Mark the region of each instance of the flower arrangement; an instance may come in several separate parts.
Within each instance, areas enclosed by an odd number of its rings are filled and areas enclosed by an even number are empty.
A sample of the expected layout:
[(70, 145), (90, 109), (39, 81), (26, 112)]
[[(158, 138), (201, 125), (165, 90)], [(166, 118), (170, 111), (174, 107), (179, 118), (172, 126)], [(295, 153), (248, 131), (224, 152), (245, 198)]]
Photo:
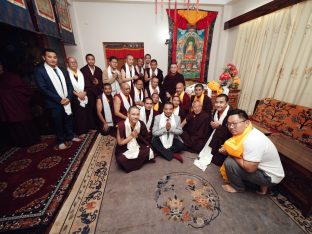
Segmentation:
[(235, 65), (230, 63), (224, 68), (224, 71), (220, 76), (219, 78), (221, 83), (221, 86), (227, 86), (230, 88), (237, 89), (240, 83), (240, 80), (238, 76), (238, 71)]

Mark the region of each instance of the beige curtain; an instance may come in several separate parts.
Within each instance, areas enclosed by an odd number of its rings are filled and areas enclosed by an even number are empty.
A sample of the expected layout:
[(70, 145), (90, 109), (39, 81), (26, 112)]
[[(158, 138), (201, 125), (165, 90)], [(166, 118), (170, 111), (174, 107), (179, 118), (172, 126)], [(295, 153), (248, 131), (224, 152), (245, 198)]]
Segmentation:
[(312, 97), (311, 93), (312, 87), (312, 83), (311, 79), (312, 73), (312, 1), (310, 0), (256, 19), (239, 26), (238, 36), (235, 48), (233, 62), (237, 65), (242, 83), (241, 88), (242, 91), (240, 96), (239, 107), (245, 110), (250, 114), (252, 113), (256, 100), (266, 97), (270, 97), (296, 104), (312, 107)]

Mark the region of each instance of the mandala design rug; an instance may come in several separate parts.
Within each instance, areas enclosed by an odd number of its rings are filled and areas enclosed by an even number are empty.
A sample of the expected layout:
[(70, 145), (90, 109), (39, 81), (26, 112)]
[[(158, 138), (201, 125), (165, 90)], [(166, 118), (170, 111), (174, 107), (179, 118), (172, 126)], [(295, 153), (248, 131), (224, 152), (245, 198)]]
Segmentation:
[(101, 205), (105, 189), (110, 166), (116, 143), (116, 139), (110, 136), (103, 136), (99, 135), (96, 140), (87, 158), (85, 163), (81, 170), (70, 194), (64, 203), (52, 227), (49, 232), (50, 234), (55, 233), (94, 233), (95, 231)]
[(220, 207), (219, 196), (215, 190), (209, 182), (199, 176), (188, 173), (171, 173), (168, 174), (158, 181), (155, 197), (157, 208), (161, 211), (163, 216), (170, 220), (178, 222), (182, 222), (195, 228), (201, 228), (211, 223), (215, 219), (216, 219), (221, 211)]
[(13, 148), (0, 157), (0, 231), (9, 231), (36, 228), (37, 232), (41, 228), (46, 228), (58, 209), (71, 186), (72, 181), (85, 157), (92, 142), (95, 134), (90, 132), (81, 142), (73, 142), (67, 150), (56, 150), (55, 146), (56, 142), (55, 136), (44, 136), (39, 144), (34, 145), (30, 147), (18, 148)]
[(270, 195), (271, 200), (299, 226), (304, 232), (308, 234), (312, 234), (312, 216), (306, 217), (304, 217), (301, 213), (301, 211), (284, 196), (277, 191), (273, 191)]

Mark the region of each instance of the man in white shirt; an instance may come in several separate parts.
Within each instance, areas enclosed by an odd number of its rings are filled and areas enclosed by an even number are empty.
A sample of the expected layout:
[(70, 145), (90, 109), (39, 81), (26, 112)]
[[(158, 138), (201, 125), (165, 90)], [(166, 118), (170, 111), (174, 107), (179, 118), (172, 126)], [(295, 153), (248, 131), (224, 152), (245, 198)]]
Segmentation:
[[(263, 195), (267, 193), (269, 187), (281, 182), (285, 175), (278, 152), (275, 146), (268, 137), (255, 128), (253, 128), (242, 141), (242, 146), (243, 152), (241, 158), (233, 157), (227, 157), (224, 163), (225, 169), (229, 184), (223, 185), (224, 190), (228, 192), (241, 192), (245, 190), (245, 181), (260, 186), (258, 193)], [(251, 124), (245, 111), (238, 109), (229, 112), (227, 125), (230, 131), (233, 135), (233, 137), (238, 137), (246, 133), (245, 131)], [(223, 152), (227, 147), (219, 149)], [(228, 141), (232, 139), (231, 137)]]

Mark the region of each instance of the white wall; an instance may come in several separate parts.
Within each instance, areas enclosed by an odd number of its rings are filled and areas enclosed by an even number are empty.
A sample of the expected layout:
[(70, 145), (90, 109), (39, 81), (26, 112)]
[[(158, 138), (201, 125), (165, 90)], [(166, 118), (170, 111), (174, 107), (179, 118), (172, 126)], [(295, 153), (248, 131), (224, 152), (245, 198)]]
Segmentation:
[[(103, 42), (144, 42), (145, 49), (145, 53), (150, 53), (152, 57), (158, 60), (159, 67), (166, 73), (168, 60), (168, 47), (163, 43), (168, 36), (168, 19), (165, 11), (166, 3), (162, 11), (159, 5), (157, 17), (155, 14), (154, 4), (150, 3), (100, 2), (84, 2), (80, 0), (76, 2), (74, 0), (71, 4), (70, 9), (75, 38), (77, 46), (65, 46), (67, 56), (72, 56), (76, 57), (80, 66), (85, 65), (84, 55), (88, 53), (93, 53), (96, 58), (96, 64), (103, 69), (105, 65), (104, 57)], [(215, 25), (215, 30), (212, 43), (210, 64), (208, 78), (213, 79), (216, 67), (224, 66), (224, 61), (221, 61), (219, 57), (223, 52), (219, 54), (220, 33), (223, 26), (221, 23), (223, 6), (211, 6), (207, 7), (202, 5), (200, 9), (215, 11), (219, 12)]]
[[(166, 74), (168, 62), (168, 47), (163, 43), (168, 36), (168, 21), (165, 9), (168, 5), (164, 3), (164, 9), (158, 8), (158, 16), (155, 15), (155, 8), (153, 3), (141, 2), (106, 2), (85, 0), (71, 1), (70, 10), (75, 38), (77, 46), (65, 46), (67, 55), (76, 57), (81, 68), (85, 63), (84, 55), (88, 53), (94, 54), (96, 58), (96, 64), (103, 69), (105, 65), (105, 57), (102, 42), (144, 42), (145, 49), (145, 53), (150, 53), (153, 58), (157, 59), (159, 66)], [(225, 5), (213, 5), (201, 4), (200, 8), (206, 10), (217, 11), (218, 15), (215, 24), (209, 64), (208, 80), (217, 80), (224, 66), (232, 60), (236, 39), (238, 27), (227, 30), (223, 30), (224, 22), (257, 7), (269, 2), (269, 0), (234, 0), (231, 4)], [(183, 4), (177, 6), (183, 9)]]

